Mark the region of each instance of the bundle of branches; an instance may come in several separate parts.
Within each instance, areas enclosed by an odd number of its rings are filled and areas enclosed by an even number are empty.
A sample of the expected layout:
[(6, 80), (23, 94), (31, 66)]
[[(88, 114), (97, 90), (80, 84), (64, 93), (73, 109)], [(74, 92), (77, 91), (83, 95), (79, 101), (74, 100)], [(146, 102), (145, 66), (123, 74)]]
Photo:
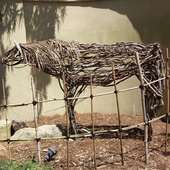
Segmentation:
[[(76, 42), (69, 42), (58, 40), (54, 40), (50, 39), (45, 41), (17, 45), (6, 53), (5, 54), (2, 59), (2, 63), (10, 65), (15, 65), (21, 63), (28, 64), (37, 68), (45, 72), (58, 78), (59, 82), (64, 79), (65, 84), (67, 88), (67, 97), (79, 96), (82, 92), (91, 82), (91, 75), (92, 79), (93, 85), (100, 86), (104, 86), (104, 87), (113, 85), (113, 76), (112, 67), (114, 63), (114, 70), (115, 68), (116, 82), (117, 84), (135, 75), (139, 78), (139, 72), (137, 63), (136, 58), (136, 53), (138, 53), (145, 83), (149, 83), (162, 77), (163, 63), (163, 58), (161, 50), (159, 44), (156, 43), (147, 45), (135, 43), (115, 43), (110, 45), (100, 44), (92, 43), (94, 44), (84, 44)], [(158, 82), (146, 87), (146, 94), (148, 98), (147, 104), (149, 103), (148, 107), (154, 109), (160, 104), (160, 100), (163, 94), (163, 88), (162, 83)], [(73, 109), (77, 100), (75, 99), (69, 104)], [(63, 90), (61, 83), (60, 84)]]

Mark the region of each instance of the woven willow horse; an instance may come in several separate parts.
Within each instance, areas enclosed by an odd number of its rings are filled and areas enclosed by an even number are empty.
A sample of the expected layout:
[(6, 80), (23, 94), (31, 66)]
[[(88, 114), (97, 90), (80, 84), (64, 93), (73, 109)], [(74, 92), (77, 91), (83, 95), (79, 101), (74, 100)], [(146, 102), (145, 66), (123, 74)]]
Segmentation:
[[(2, 63), (9, 65), (26, 64), (37, 68), (48, 74), (55, 76), (58, 80), (61, 88), (65, 93), (65, 97), (78, 97), (91, 82), (91, 77), (92, 79), (93, 85), (98, 86), (105, 86), (103, 87), (113, 86), (113, 79), (112, 66), (114, 62), (116, 81), (117, 84), (135, 75), (139, 80), (140, 78), (139, 71), (136, 59), (136, 53), (138, 53), (142, 70), (144, 81), (146, 84), (163, 77), (163, 56), (159, 44), (152, 44), (148, 45), (133, 43), (115, 43), (110, 45), (96, 44), (84, 44), (76, 42), (67, 42), (59, 40), (54, 40), (50, 39), (45, 41), (21, 44), (15, 46), (3, 55), (2, 59)], [(152, 118), (157, 109), (162, 104), (163, 90), (163, 83), (160, 81), (145, 87), (145, 101), (148, 118)], [(71, 129), (76, 133), (76, 128), (74, 107), (78, 99), (77, 98), (72, 100), (66, 100), (67, 103)]]

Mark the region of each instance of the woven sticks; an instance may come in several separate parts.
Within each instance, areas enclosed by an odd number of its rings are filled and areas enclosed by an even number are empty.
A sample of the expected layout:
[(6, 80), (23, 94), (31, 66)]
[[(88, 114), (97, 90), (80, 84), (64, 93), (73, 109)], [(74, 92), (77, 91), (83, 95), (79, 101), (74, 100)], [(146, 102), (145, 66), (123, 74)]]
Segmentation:
[[(69, 100), (68, 105), (70, 123), (70, 127), (72, 127), (74, 133), (76, 133), (76, 126), (74, 114), (74, 108), (80, 95), (91, 82), (90, 75), (94, 75), (92, 81), (94, 86), (113, 86), (114, 82), (112, 74), (112, 63), (114, 63), (115, 70), (116, 84), (120, 83), (133, 76), (136, 76), (140, 81), (140, 76), (135, 56), (138, 52), (141, 67), (143, 71), (145, 83), (149, 85), (145, 89), (145, 93), (147, 104), (146, 109), (150, 117), (154, 116), (156, 109), (162, 105), (163, 91), (164, 85), (163, 72), (164, 62), (162, 52), (159, 45), (155, 43), (147, 45), (135, 43), (116, 43), (108, 45), (106, 44), (84, 44), (76, 42), (68, 42), (60, 40), (56, 40), (50, 39), (51, 40), (22, 44), (18, 44), (2, 56), (2, 63), (9, 65), (16, 65), (21, 63), (30, 65), (56, 77), (59, 81), (60, 87), (64, 91), (60, 80), (63, 80), (63, 73), (65, 76), (65, 83), (67, 90), (67, 98), (73, 98), (73, 100)], [(159, 79), (163, 81), (155, 81)], [(153, 80), (156, 82), (152, 84)]]

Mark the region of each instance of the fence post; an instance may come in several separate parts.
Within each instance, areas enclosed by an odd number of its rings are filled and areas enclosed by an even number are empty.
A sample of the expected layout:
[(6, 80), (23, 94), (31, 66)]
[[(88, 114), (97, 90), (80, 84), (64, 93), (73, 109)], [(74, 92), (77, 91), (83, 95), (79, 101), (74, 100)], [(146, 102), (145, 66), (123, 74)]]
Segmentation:
[(145, 89), (144, 85), (143, 76), (141, 65), (140, 62), (139, 55), (137, 52), (135, 53), (138, 67), (139, 71), (140, 83), (141, 99), (142, 107), (143, 117), (144, 123), (145, 121), (144, 128), (144, 137), (145, 153), (145, 163), (148, 164), (148, 159), (149, 155), (148, 152), (149, 154), (148, 149), (148, 121), (146, 113), (145, 98)]
[(8, 142), (8, 147), (9, 157), (10, 162), (11, 160), (11, 154), (10, 145), (10, 141), (8, 129), (8, 118), (6, 110), (7, 108), (7, 98), (6, 94), (5, 85), (4, 78), (2, 78), (2, 86), (3, 90), (2, 88), (3, 92), (3, 96), (5, 104), (5, 114), (6, 128), (7, 142), (8, 140), (7, 144)]
[(91, 108), (91, 115), (92, 129), (92, 133), (93, 147), (93, 159), (94, 169), (96, 170), (97, 169), (96, 160), (96, 152), (95, 141), (94, 126), (94, 121), (93, 106), (93, 96), (94, 98), (93, 93), (93, 89), (92, 85), (93, 87), (92, 74), (90, 77), (90, 94)]
[(119, 99), (117, 87), (116, 82), (115, 70), (114, 65), (113, 63), (112, 68), (113, 81), (114, 85), (114, 91), (116, 99), (117, 111), (118, 117), (119, 131), (119, 138), (120, 142), (121, 156), (121, 160), (123, 166), (124, 164), (124, 160), (123, 149), (122, 134), (122, 130), (121, 121), (120, 112)]
[(166, 49), (166, 126), (165, 141), (165, 152), (167, 152), (167, 147), (168, 133), (168, 123), (169, 109), (169, 104), (170, 100), (169, 96), (170, 98), (169, 91), (169, 51), (167, 47)]
[(38, 129), (38, 124), (37, 115), (36, 108), (37, 102), (35, 98), (35, 94), (33, 84), (33, 80), (31, 76), (31, 83), (32, 97), (32, 101), (33, 99), (32, 103), (33, 107), (34, 119), (35, 135), (36, 135), (37, 151), (37, 155), (38, 161), (41, 165), (41, 147), (40, 144), (41, 146), (40, 142), (40, 138), (38, 136), (38, 131), (37, 127)]
[(67, 139), (66, 142), (67, 140), (66, 145), (66, 150), (67, 164), (67, 169), (69, 170), (70, 169), (69, 164), (69, 142), (70, 134), (69, 129), (70, 125), (69, 127), (69, 122), (68, 113), (69, 115), (68, 106), (69, 108), (68, 104), (67, 87), (65, 77), (65, 73), (63, 69), (63, 75), (62, 79), (63, 77), (63, 82), (64, 94), (65, 108), (66, 123), (67, 133), (66, 131), (67, 135), (66, 133), (67, 138), (65, 139)]

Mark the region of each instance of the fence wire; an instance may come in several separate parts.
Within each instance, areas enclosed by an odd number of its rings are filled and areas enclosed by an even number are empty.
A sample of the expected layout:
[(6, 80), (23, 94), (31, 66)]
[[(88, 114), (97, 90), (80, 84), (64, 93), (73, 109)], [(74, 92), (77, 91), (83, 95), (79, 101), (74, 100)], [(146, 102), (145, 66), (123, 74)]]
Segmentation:
[[(31, 82), (32, 96), (33, 96), (32, 100), (34, 101), (26, 103), (11, 104), (7, 104), (6, 96), (5, 91), (4, 82), (2, 82), (3, 86), (3, 91), (5, 104), (0, 106), (0, 108), (4, 108), (6, 109), (9, 107), (21, 107), (31, 105), (33, 106), (34, 117), (35, 127), (36, 134), (34, 139), (19, 139), (21, 140), (10, 139), (8, 132), (8, 129), (7, 130), (7, 138), (5, 139), (0, 140), (0, 142), (7, 142), (9, 147), (8, 147), (10, 158), (11, 159), (10, 143), (12, 142), (23, 141), (21, 142), (28, 141), (36, 141), (37, 151), (37, 157), (39, 162), (41, 162), (41, 151), (40, 142), (43, 140), (51, 140), (66, 139), (67, 143), (66, 157), (67, 161), (67, 169), (69, 169), (70, 168), (69, 163), (70, 165), (69, 148), (69, 139), (84, 138), (92, 138), (93, 142), (93, 164), (94, 169), (97, 169), (96, 156), (96, 146), (95, 140), (96, 136), (107, 133), (119, 133), (121, 159), (122, 163), (124, 166), (123, 146), (121, 133), (128, 130), (143, 126), (145, 127), (145, 138), (144, 142), (145, 146), (145, 162), (147, 165), (149, 156), (148, 147), (148, 135), (146, 130), (149, 122), (150, 123), (151, 123), (161, 119), (162, 118), (166, 116), (168, 120), (169, 111), (169, 87), (167, 90), (167, 98), (168, 96), (167, 103), (167, 109), (166, 114), (164, 114), (158, 117), (151, 120), (146, 120), (145, 106), (143, 102), (143, 107), (144, 121), (140, 123), (133, 125), (125, 127), (122, 127), (121, 122), (121, 118), (119, 104), (119, 99), (118, 94), (124, 92), (133, 90), (138, 89), (142, 90), (140, 88), (141, 84), (145, 89), (145, 87), (155, 83), (158, 82), (162, 81), (166, 79), (167, 85), (168, 88), (169, 86), (169, 77), (168, 72), (169, 68), (169, 64), (168, 51), (167, 54), (167, 69), (166, 67), (167, 72), (166, 77), (159, 78), (158, 80), (155, 80), (149, 83), (144, 83), (143, 80), (140, 64), (139, 62), (138, 64), (138, 65), (141, 77), (140, 82), (140, 86), (137, 86), (132, 87), (118, 90), (115, 81), (114, 82), (114, 87), (113, 91), (103, 93), (99, 93), (94, 95), (92, 89), (93, 85), (92, 78), (91, 79), (90, 92), (90, 96), (87, 95), (79, 97), (70, 97), (72, 98), (67, 97), (66, 93), (66, 87), (65, 87), (64, 98), (55, 98), (46, 100), (42, 100), (38, 101), (35, 97), (33, 85), (32, 80)], [(67, 134), (61, 136), (49, 138), (42, 138), (38, 137), (37, 127), (38, 127), (36, 108), (37, 103), (44, 103), (53, 102), (55, 101), (65, 101), (66, 119)], [(93, 101), (95, 97), (105, 96), (107, 95), (115, 95), (116, 97), (117, 108), (118, 114), (118, 120), (119, 128), (115, 129), (103, 130), (94, 130), (95, 125), (94, 124), (93, 105)], [(92, 131), (87, 133), (75, 134), (73, 135), (69, 133), (69, 126), (68, 111), (68, 105), (67, 101), (69, 100), (73, 100), (74, 99), (90, 99), (91, 101), (91, 117)], [(168, 125), (167, 127), (168, 122), (168, 121), (166, 123), (165, 149), (167, 152)], [(145, 102), (144, 101), (144, 95), (143, 91), (141, 91), (141, 97), (142, 95), (141, 101)], [(8, 118), (6, 114), (6, 129), (7, 127), (8, 128), (7, 122), (8, 124)], [(115, 80), (114, 70), (114, 66), (113, 69), (113, 81), (114, 79)], [(139, 61), (137, 57), (137, 59), (138, 63)], [(136, 54), (137, 56), (138, 57), (138, 54)], [(65, 82), (64, 85), (65, 86)]]
[[(15, 107), (20, 107), (24, 106), (33, 105), (40, 103), (48, 103), (58, 101), (65, 101), (67, 98), (67, 100), (82, 99), (89, 99), (92, 97), (89, 95), (83, 95), (85, 96), (77, 97), (69, 97), (63, 98), (65, 97), (61, 98), (54, 98), (43, 100), (38, 100), (40, 101), (34, 100), (32, 102), (22, 103), (10, 104), (6, 104), (0, 105), (0, 108)], [(140, 89), (140, 85), (138, 86), (136, 86), (123, 89), (117, 89), (117, 93), (120, 93), (129, 91), (133, 90)], [(113, 90), (108, 92), (102, 93), (93, 94), (93, 96), (94, 98), (99, 97), (115, 94), (115, 91)], [(161, 78), (157, 80), (155, 80), (149, 83), (145, 83), (144, 85), (145, 87), (155, 83), (158, 82), (165, 80), (166, 77), (162, 77), (163, 78)], [(167, 77), (168, 79), (169, 78), (170, 78), (170, 77), (168, 77)]]

